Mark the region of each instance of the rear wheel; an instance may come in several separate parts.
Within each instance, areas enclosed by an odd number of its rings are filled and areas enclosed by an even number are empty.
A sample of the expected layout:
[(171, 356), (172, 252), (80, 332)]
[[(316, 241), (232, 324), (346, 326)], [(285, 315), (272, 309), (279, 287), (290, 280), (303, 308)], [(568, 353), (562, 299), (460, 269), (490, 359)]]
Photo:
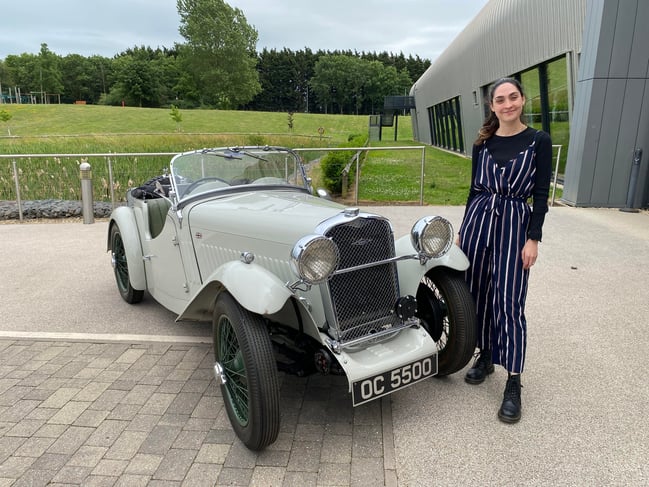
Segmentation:
[(222, 380), (221, 389), (226, 410), (233, 429), (241, 441), (252, 450), (260, 450), (274, 442), (279, 432), (280, 420), (280, 397), (276, 363), (270, 338), (264, 322), (260, 316), (250, 312), (244, 308), (228, 293), (224, 291), (217, 299), (214, 312), (213, 325), (213, 344), (216, 363), (215, 370), (218, 379)]
[(438, 375), (442, 376), (451, 374), (460, 370), (469, 362), (473, 355), (476, 343), (476, 317), (474, 303), (463, 276), (458, 272), (445, 268), (435, 268), (427, 274), (419, 285), (416, 298), (418, 310), (417, 315), (422, 320), (422, 324), (438, 345)]
[(116, 280), (117, 287), (121, 296), (127, 303), (132, 304), (141, 302), (144, 294), (143, 290), (134, 289), (130, 282), (129, 272), (125, 246), (123, 241), (121, 232), (118, 225), (114, 224), (111, 229), (110, 234), (110, 239), (112, 255), (112, 263)]

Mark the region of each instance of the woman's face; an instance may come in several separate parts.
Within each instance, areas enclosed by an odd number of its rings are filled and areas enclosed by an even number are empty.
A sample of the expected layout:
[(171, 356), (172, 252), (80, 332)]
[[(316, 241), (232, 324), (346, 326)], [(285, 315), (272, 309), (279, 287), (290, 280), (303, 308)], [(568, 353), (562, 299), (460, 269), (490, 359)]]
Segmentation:
[(501, 124), (514, 122), (520, 120), (525, 102), (525, 98), (513, 83), (505, 82), (495, 89), (491, 103), (491, 109), (499, 120)]

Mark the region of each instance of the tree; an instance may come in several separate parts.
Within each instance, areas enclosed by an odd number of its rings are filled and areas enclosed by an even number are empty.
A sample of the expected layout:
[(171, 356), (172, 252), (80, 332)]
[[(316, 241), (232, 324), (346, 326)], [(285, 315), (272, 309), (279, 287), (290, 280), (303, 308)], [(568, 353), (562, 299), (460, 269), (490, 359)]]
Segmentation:
[[(38, 57), (39, 79), (39, 89), (42, 98), (46, 93), (55, 94), (61, 94), (63, 90), (61, 63), (61, 57), (49, 50), (47, 43), (42, 43)], [(47, 102), (46, 99), (41, 101)]]
[[(10, 73), (8, 68), (2, 60), (0, 60), (0, 88), (2, 85), (6, 85), (10, 83), (11, 83), (11, 78)], [(2, 91), (0, 91), (0, 96), (2, 93)]]
[(313, 74), (314, 67), (317, 57), (308, 49), (295, 52), (285, 48), (280, 51), (274, 49), (270, 50), (264, 48), (258, 56), (259, 60), (257, 65), (262, 91), (248, 104), (244, 108), (249, 110), (268, 111), (281, 111), (310, 112), (313, 106), (315, 97), (310, 96), (310, 89), (308, 83)]
[(92, 88), (92, 65), (88, 59), (78, 54), (69, 54), (61, 59), (63, 92), (62, 101), (65, 103), (72, 103), (78, 100), (83, 100), (90, 103), (96, 101)]
[(110, 87), (113, 83), (114, 76), (113, 61), (112, 59), (96, 55), (95, 55), (88, 58), (88, 64), (90, 69), (91, 87), (94, 101), (99, 102), (109, 91)]
[(400, 72), (392, 65), (387, 66), (377, 60), (370, 61), (359, 57), (345, 54), (322, 55), (315, 65), (314, 74), (310, 82), (310, 86), (327, 113), (330, 105), (333, 111), (335, 105), (341, 113), (372, 113), (383, 108), (384, 97), (392, 95), (402, 95), (408, 90), (412, 83), (405, 68)]
[(181, 65), (185, 71), (179, 84), (186, 91), (183, 96), (200, 96), (199, 103), (224, 108), (234, 108), (247, 103), (261, 90), (258, 74), (255, 68), (257, 61), (256, 53), (257, 31), (249, 25), (241, 9), (231, 7), (223, 0), (177, 0), (177, 6), (181, 21), (179, 31), (188, 43), (178, 46)]
[(142, 46), (126, 50), (112, 61), (113, 72), (112, 77), (114, 81), (104, 102), (111, 104), (120, 104), (123, 100), (127, 105), (145, 107), (159, 107), (165, 105), (175, 98), (174, 87), (178, 80), (178, 70), (175, 57), (175, 51), (156, 49)]
[(353, 98), (359, 87), (359, 69), (361, 60), (352, 56), (339, 54), (324, 55), (315, 63), (314, 74), (309, 85), (328, 114), (328, 107), (330, 104), (332, 113), (336, 105), (341, 115), (345, 110), (345, 104), (349, 105)]
[(119, 57), (114, 61), (115, 71), (115, 83), (111, 88), (108, 98), (108, 102), (112, 104), (118, 104), (123, 101), (127, 105), (143, 107), (148, 107), (157, 106), (157, 77), (150, 62), (137, 59), (130, 55)]
[(23, 93), (27, 93), (31, 91), (39, 89), (37, 72), (38, 74), (37, 55), (24, 53), (20, 55), (8, 55), (5, 59), (5, 64), (8, 75), (14, 85), (20, 88)]
[(19, 56), (13, 55), (6, 56), (5, 65), (13, 82), (16, 86), (20, 87), (23, 94), (30, 94), (38, 99), (43, 103), (50, 101), (44, 97), (46, 93), (53, 94), (60, 94), (63, 90), (61, 66), (61, 58), (48, 49), (47, 44), (43, 43), (38, 55), (24, 53)]
[(178, 107), (172, 104), (170, 108), (170, 115), (173, 121), (176, 123), (177, 131), (180, 132), (180, 124), (182, 121), (182, 115)]

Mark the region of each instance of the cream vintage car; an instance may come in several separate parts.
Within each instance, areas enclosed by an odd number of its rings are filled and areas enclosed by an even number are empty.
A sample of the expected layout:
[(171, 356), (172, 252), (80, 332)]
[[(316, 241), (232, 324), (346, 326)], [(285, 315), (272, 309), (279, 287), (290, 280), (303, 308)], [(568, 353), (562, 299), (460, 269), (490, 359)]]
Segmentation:
[(168, 178), (150, 182), (149, 190), (128, 191), (127, 205), (116, 208), (110, 217), (108, 243), (118, 290), (125, 301), (133, 304), (143, 300), (145, 291), (160, 304), (178, 315), (177, 320), (211, 321), (213, 331), (214, 371), (233, 430), (247, 447), (258, 451), (276, 440), (280, 426), (280, 400), (279, 373), (312, 374), (345, 374), (354, 407), (433, 376), (447, 375), (462, 369), (473, 355), (475, 342), (475, 308), (462, 275), (469, 261), (455, 244), (452, 225), (441, 216), (430, 216), (414, 222), (410, 234), (395, 239), (390, 221), (378, 215), (345, 206), (314, 194), (303, 164), (295, 150), (272, 147), (207, 148), (173, 156)]

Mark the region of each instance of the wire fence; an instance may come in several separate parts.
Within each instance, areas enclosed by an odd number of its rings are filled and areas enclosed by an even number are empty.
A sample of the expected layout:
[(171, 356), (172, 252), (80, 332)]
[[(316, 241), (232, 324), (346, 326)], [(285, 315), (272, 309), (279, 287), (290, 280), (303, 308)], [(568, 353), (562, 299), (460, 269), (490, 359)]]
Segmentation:
[(93, 196), (96, 201), (106, 201), (115, 204), (125, 200), (127, 189), (138, 186), (143, 182), (162, 173), (169, 168), (170, 157), (176, 153), (96, 153), (94, 154), (38, 154), (0, 155), (0, 200), (14, 200), (19, 203), (25, 200), (54, 199), (59, 200), (80, 200), (80, 165), (85, 162), (91, 165), (93, 187)]
[[(103, 153), (81, 154), (30, 154), (0, 155), (0, 200), (17, 202), (19, 208), (23, 201), (48, 199), (59, 200), (81, 200), (80, 166), (85, 162), (91, 165), (92, 193), (94, 201), (109, 202), (114, 207), (126, 201), (126, 190), (140, 185), (147, 180), (165, 173), (169, 167), (169, 161), (176, 152), (160, 152), (158, 153)], [(426, 146), (400, 146), (394, 147), (298, 148), (294, 150), (308, 160), (316, 159), (329, 152), (336, 151), (352, 151), (358, 153), (376, 151), (419, 151), (421, 155), (420, 159), (419, 190), (419, 204), (424, 205), (424, 185), (426, 158)], [(360, 182), (360, 157), (356, 156), (350, 164), (355, 164), (354, 179), (348, 183), (353, 186), (352, 194), (357, 205)], [(551, 195), (551, 205), (555, 200), (555, 192), (558, 185), (558, 166), (561, 153), (561, 146), (552, 146), (556, 150), (556, 161), (553, 173), (553, 187)]]
[[(99, 202), (110, 202), (114, 207), (126, 201), (126, 193), (128, 189), (139, 186), (146, 181), (168, 171), (170, 159), (176, 152), (162, 152), (158, 153), (102, 153), (80, 154), (30, 154), (0, 155), (0, 201), (16, 201), (20, 210), (23, 201), (46, 200), (82, 200), (80, 166), (85, 163), (90, 165), (93, 200)], [(404, 147), (393, 147), (299, 148), (294, 150), (307, 160), (317, 159), (328, 152), (337, 151), (384, 151), (388, 150), (401, 151), (405, 150), (421, 152), (420, 204), (423, 204), (423, 183), (425, 156), (425, 146), (408, 146)], [(359, 181), (359, 157), (354, 159), (356, 166), (354, 186), (357, 200)]]

